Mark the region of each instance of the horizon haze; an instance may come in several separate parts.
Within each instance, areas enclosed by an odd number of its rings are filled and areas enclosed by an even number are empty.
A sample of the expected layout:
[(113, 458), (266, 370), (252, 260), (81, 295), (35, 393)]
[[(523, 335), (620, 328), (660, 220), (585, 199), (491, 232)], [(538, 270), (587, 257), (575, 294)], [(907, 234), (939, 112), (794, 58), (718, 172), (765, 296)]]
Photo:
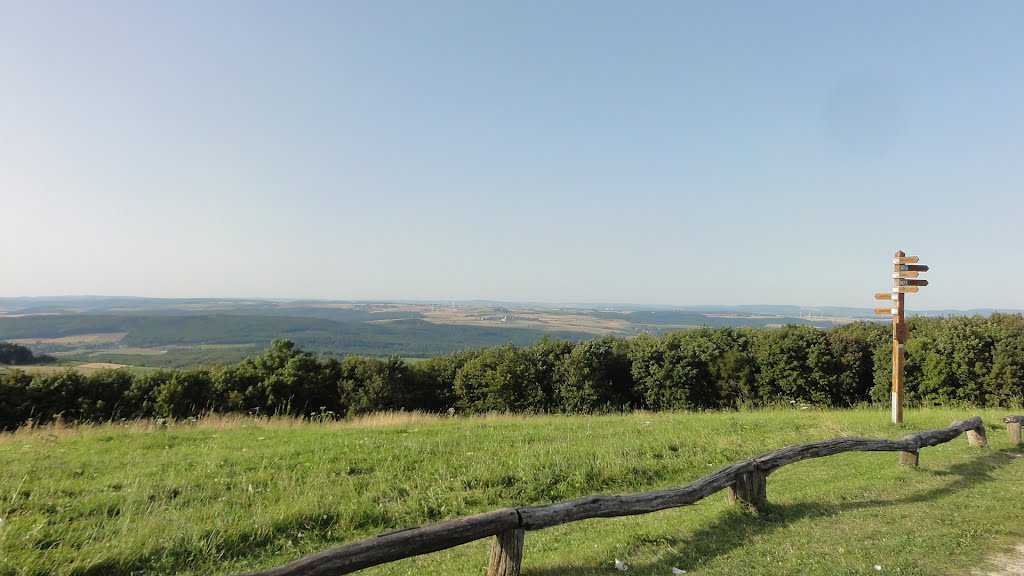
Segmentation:
[[(351, 305), (355, 306), (402, 305), (445, 307), (520, 307), (550, 309), (574, 309), (596, 311), (680, 311), (706, 313), (730, 313), (789, 316), (806, 313), (810, 317), (852, 317), (888, 322), (887, 316), (872, 314), (873, 307), (852, 307), (829, 305), (813, 306), (789, 303), (747, 303), (731, 305), (719, 304), (670, 304), (660, 303), (644, 304), (624, 302), (558, 302), (475, 299), (461, 300), (446, 299), (432, 300), (406, 299), (385, 300), (373, 299), (360, 300), (340, 299), (278, 298), (250, 297), (196, 297), (170, 298), (124, 295), (80, 295), (54, 296), (40, 296), (0, 297), (0, 315), (36, 315), (50, 313), (37, 311), (38, 306), (51, 307), (63, 313), (79, 308), (95, 312), (116, 309), (129, 309), (143, 315), (148, 310), (179, 305), (223, 303), (229, 305), (260, 304), (291, 305)], [(954, 315), (1002, 313), (1024, 313), (1023, 309), (980, 307), (965, 309), (907, 309), (908, 315)], [(218, 308), (210, 308), (209, 313), (217, 313)]]

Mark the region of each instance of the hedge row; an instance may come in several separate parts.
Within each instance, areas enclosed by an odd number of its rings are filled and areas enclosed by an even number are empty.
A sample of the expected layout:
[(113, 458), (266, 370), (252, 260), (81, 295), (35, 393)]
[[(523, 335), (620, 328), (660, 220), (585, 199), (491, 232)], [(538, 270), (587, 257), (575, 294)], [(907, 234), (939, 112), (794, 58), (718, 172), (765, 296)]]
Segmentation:
[[(313, 357), (288, 340), (276, 341), (259, 356), (231, 366), (159, 371), (142, 375), (123, 368), (84, 375), (74, 371), (34, 375), (15, 371), (0, 377), (0, 429), (12, 429), (29, 421), (44, 422), (57, 418), (79, 421), (164, 417), (185, 418), (206, 412), (341, 417), (385, 410), (412, 409), (466, 413), (501, 411), (536, 413), (589, 413), (635, 409), (666, 410), (719, 409), (793, 402), (839, 407), (873, 401), (888, 401), (891, 376), (891, 338), (889, 326), (860, 322), (825, 330), (790, 324), (779, 329), (703, 328), (658, 336), (608, 337), (576, 343), (545, 338), (526, 348), (511, 345), (458, 352), (411, 364), (401, 359), (348, 356), (342, 359)], [(1024, 316), (996, 314), (989, 317), (912, 318), (906, 353), (907, 400), (910, 404), (1016, 405), (1024, 394)]]

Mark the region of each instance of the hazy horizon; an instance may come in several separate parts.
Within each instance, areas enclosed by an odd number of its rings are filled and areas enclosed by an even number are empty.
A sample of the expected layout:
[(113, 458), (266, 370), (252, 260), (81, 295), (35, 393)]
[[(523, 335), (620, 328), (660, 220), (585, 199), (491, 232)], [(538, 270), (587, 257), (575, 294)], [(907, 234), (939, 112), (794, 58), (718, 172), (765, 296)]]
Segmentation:
[(5, 255), (0, 294), (130, 294), (145, 297), (226, 297), (246, 293), (288, 299), (634, 303), (641, 305), (736, 305), (751, 302), (803, 302), (803, 306), (873, 307), (872, 293), (890, 290), (891, 256), (898, 248), (922, 258), (931, 285), (908, 297), (908, 310), (1024, 309), (1018, 251), (1023, 242), (1024, 77), (1018, 73), (1024, 3), (827, 3), (525, 2), (512, 4), (436, 1), (250, 3), (239, 0), (160, 3), (47, 1), (5, 3), (0, 27), (0, 207), (6, 217), (0, 233)]
[[(70, 294), (65, 295), (15, 296), (0, 296), (0, 300), (24, 300), (57, 301), (83, 299), (108, 300), (166, 300), (173, 301), (184, 300), (240, 302), (301, 303), (390, 304), (430, 305), (495, 305), (547, 307), (615, 307), (622, 310), (659, 309), (672, 309), (710, 312), (741, 308), (757, 309), (790, 307), (809, 311), (829, 309), (868, 311), (877, 306), (884, 306), (884, 302), (871, 306), (844, 306), (828, 304), (813, 305), (785, 302), (754, 302), (735, 304), (697, 303), (656, 303), (577, 301), (499, 300), (480, 298), (454, 299), (418, 299), (412, 298), (378, 299), (285, 298), (257, 296), (169, 297), (156, 297), (132, 295), (100, 294)], [(987, 310), (1019, 312), (1023, 309), (982, 306), (967, 308), (949, 308), (917, 309), (908, 306), (908, 315), (916, 311), (927, 312), (945, 311), (962, 312), (974, 310)], [(879, 316), (879, 320), (886, 320), (886, 316)], [(766, 313), (754, 311), (750, 313)]]

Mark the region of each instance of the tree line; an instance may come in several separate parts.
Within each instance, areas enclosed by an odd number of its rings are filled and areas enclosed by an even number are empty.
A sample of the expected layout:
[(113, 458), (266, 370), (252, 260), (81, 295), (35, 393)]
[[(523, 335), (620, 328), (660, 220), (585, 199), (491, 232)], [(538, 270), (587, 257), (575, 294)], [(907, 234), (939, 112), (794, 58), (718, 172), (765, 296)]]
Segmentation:
[[(73, 371), (34, 375), (16, 370), (0, 377), (0, 430), (50, 420), (95, 421), (157, 417), (185, 418), (209, 412), (294, 415), (306, 417), (344, 417), (386, 410), (420, 410), (442, 412), (598, 413), (631, 410), (695, 410), (744, 408), (794, 402), (841, 408), (867, 402), (888, 402), (891, 379), (891, 328), (878, 323), (859, 322), (824, 330), (794, 324), (778, 328), (702, 328), (656, 336), (606, 337), (579, 342), (544, 337), (529, 346), (507, 345), (455, 352), (411, 364), (399, 357), (381, 358), (353, 355), (340, 358), (314, 356), (287, 340), (277, 340), (259, 355), (234, 365), (137, 373), (127, 369), (105, 370), (86, 375)], [(994, 314), (988, 317), (911, 318), (906, 354), (906, 389), (908, 404), (1018, 405), (1024, 395), (1024, 318), (1019, 314)]]

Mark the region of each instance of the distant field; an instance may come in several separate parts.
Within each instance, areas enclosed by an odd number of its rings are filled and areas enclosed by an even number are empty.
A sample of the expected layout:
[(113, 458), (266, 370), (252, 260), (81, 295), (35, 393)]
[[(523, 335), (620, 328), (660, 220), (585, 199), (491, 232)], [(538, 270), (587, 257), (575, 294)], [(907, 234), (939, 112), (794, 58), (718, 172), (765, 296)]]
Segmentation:
[[(0, 574), (227, 575), (276, 565), (331, 546), (389, 531), (514, 505), (544, 504), (595, 493), (625, 494), (684, 485), (726, 464), (782, 446), (844, 435), (899, 438), (912, 431), (943, 427), (953, 420), (980, 413), (989, 425), (990, 450), (970, 448), (964, 438), (922, 451), (920, 469), (900, 467), (893, 453), (850, 453), (787, 466), (768, 477), (769, 507), (756, 515), (729, 504), (720, 493), (689, 507), (633, 517), (590, 520), (525, 534), (524, 576), (619, 574), (612, 565), (617, 558), (629, 565), (629, 574), (669, 575), (674, 569), (700, 575), (883, 574), (933, 575), (964, 574), (987, 567), (987, 557), (1024, 540), (1024, 498), (1017, 493), (1024, 482), (1024, 452), (1009, 446), (999, 420), (1005, 411), (909, 410), (906, 427), (893, 427), (885, 410), (630, 414), (625, 416), (447, 418), (394, 414), (329, 424), (227, 417), (160, 428), (151, 422), (71, 428), (39, 428), (0, 436)], [(485, 540), (367, 570), (368, 575), (481, 574), (490, 543)]]
[(823, 328), (833, 327), (835, 323), (828, 320), (812, 319), (790, 316), (770, 314), (680, 311), (663, 310), (659, 311), (604, 311), (592, 312), (593, 316), (606, 319), (616, 319), (628, 322), (634, 326), (646, 330), (650, 329), (661, 332), (678, 326), (739, 327), (743, 326), (758, 327), (765, 327), (790, 323), (807, 325)]
[(118, 355), (156, 356), (165, 355), (168, 351), (163, 349), (153, 348), (121, 347), (109, 350), (102, 350), (86, 352), (85, 354), (89, 356), (98, 356), (107, 354), (112, 352)]
[(76, 370), (86, 374), (101, 370), (126, 368), (130, 367), (129, 365), (104, 362), (91, 362), (81, 364), (75, 367)]
[(856, 317), (822, 316), (800, 316), (795, 318), (781, 315), (734, 314), (718, 314), (710, 313), (705, 315), (710, 318), (717, 318), (743, 320), (763, 320), (769, 322), (765, 327), (776, 327), (797, 320), (815, 325), (827, 324), (838, 325), (851, 323), (860, 320), (865, 320), (864, 318)]
[(78, 334), (74, 335), (45, 338), (22, 338), (8, 339), (9, 342), (25, 345), (36, 344), (91, 344), (117, 342), (123, 339), (129, 333), (125, 332), (111, 332), (107, 333)]
[(71, 369), (87, 375), (91, 374), (100, 370), (126, 368), (138, 372), (145, 372), (153, 369), (146, 367), (104, 362), (87, 362), (83, 363), (71, 362), (63, 362), (59, 364), (43, 365), (0, 365), (0, 373), (8, 372), (14, 370), (20, 370), (30, 374), (48, 374), (62, 372)]
[(184, 368), (205, 365), (220, 365), (235, 364), (258, 354), (262, 349), (254, 345), (199, 345), (195, 346), (169, 346), (165, 348), (119, 348), (95, 350), (77, 350), (55, 354), (63, 360), (85, 362), (101, 361), (157, 368)]
[(478, 326), (497, 326), (567, 331), (575, 331), (598, 335), (611, 334), (626, 334), (634, 332), (630, 323), (624, 320), (598, 318), (583, 311), (572, 313), (565, 311), (556, 312), (549, 309), (521, 307), (498, 308), (487, 306), (435, 306), (429, 307), (419, 306), (425, 319), (433, 323)]
[(39, 365), (0, 365), (0, 372), (8, 372), (14, 370), (19, 370), (31, 374), (46, 374), (63, 371), (72, 368), (78, 364), (69, 364), (63, 363), (61, 364)]

